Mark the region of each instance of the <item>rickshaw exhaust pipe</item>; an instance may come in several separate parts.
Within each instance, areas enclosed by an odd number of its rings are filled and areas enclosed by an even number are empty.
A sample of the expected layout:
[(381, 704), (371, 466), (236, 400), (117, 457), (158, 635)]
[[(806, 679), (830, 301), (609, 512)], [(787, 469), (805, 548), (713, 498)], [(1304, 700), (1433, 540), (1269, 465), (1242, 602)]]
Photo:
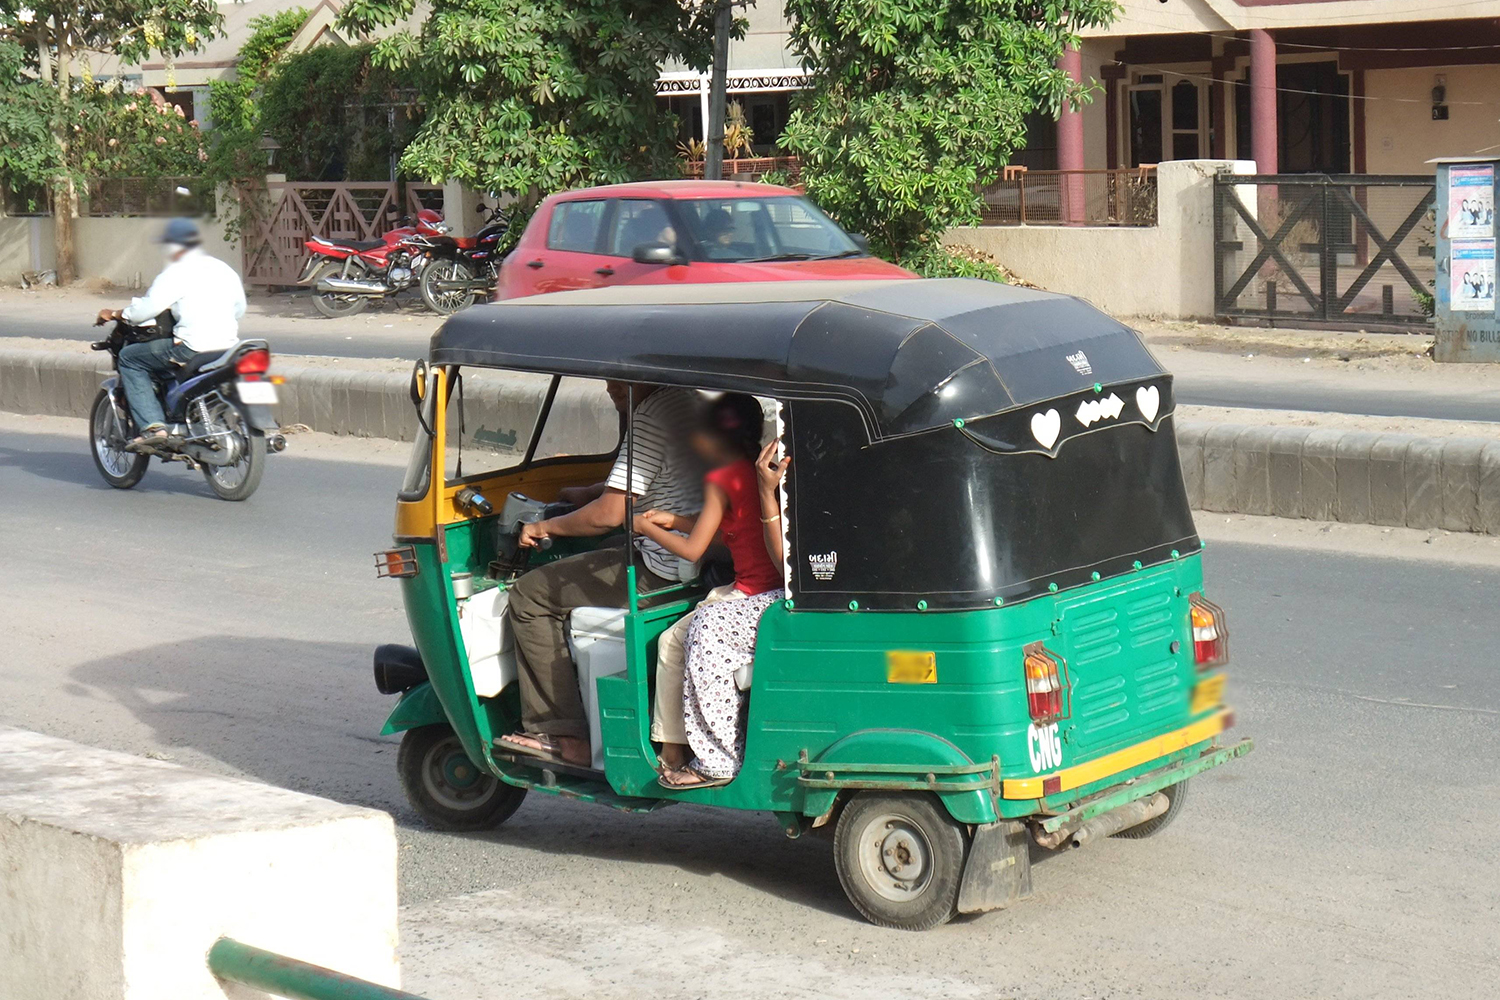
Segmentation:
[(1165, 813), (1170, 806), (1170, 799), (1160, 791), (1151, 796), (1131, 802), (1102, 814), (1076, 826), (1065, 826), (1049, 834), (1037, 828), (1033, 838), (1038, 845), (1048, 849), (1076, 849), (1153, 819)]
[(335, 277), (329, 277), (318, 280), (314, 287), (316, 291), (322, 293), (382, 296), (388, 292), (388, 287), (382, 282), (351, 279)]

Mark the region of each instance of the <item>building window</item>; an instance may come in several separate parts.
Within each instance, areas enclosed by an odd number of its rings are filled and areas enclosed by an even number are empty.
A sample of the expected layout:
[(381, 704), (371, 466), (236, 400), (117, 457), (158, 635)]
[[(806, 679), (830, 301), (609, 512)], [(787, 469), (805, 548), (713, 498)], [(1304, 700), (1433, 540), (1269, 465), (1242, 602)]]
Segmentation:
[(1058, 170), (1057, 139), (1057, 121), (1046, 112), (1034, 111), (1027, 115), (1024, 121), (1025, 133), (1025, 147), (1013, 152), (1009, 160), (1010, 164), (1024, 167), (1030, 170)]
[(1140, 87), (1133, 87), (1128, 91), (1129, 113), (1129, 153), (1128, 162), (1130, 166), (1137, 167), (1143, 164), (1157, 164), (1163, 159), (1163, 92), (1159, 85)]

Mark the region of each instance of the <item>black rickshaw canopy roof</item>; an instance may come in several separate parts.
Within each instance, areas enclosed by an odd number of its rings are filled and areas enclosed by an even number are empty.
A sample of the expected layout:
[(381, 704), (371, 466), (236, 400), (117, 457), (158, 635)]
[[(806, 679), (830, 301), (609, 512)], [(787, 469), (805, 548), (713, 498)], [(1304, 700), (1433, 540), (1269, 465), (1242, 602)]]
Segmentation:
[(472, 307), (449, 318), (431, 339), (430, 362), (440, 365), (480, 366), (741, 392), (787, 399), (840, 400), (860, 409), (871, 442), (907, 435), (1037, 404), (1091, 388), (1165, 375), (1134, 331), (1077, 298), (974, 279), (877, 280), (635, 285), (543, 294)]

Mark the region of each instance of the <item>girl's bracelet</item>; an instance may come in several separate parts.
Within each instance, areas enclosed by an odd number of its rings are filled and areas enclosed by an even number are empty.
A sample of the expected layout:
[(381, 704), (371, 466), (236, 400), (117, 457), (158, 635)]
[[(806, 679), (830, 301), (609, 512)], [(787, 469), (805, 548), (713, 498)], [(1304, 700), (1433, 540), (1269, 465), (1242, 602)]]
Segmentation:
[(781, 519), (781, 514), (778, 513), (771, 517), (762, 517), (761, 519), (763, 524), (771, 524)]

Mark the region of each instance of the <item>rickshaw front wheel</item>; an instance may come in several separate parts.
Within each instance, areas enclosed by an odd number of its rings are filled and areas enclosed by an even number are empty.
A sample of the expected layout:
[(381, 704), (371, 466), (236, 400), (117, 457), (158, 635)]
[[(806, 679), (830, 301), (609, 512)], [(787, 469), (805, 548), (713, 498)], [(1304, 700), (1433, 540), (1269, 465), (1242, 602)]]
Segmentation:
[(438, 830), (454, 832), (482, 830), (499, 826), (513, 815), (525, 797), (526, 789), (505, 784), (471, 761), (454, 731), (448, 725), (438, 724), (408, 730), (403, 737), (398, 754), (397, 764), (400, 780), (409, 803), (428, 824)]
[(835, 830), (834, 853), (838, 876), (848, 898), (858, 911), (875, 925), (906, 930), (925, 930), (947, 922), (955, 912), (967, 850), (966, 832), (933, 797), (923, 793), (886, 793), (864, 792), (855, 795), (843, 810)]

